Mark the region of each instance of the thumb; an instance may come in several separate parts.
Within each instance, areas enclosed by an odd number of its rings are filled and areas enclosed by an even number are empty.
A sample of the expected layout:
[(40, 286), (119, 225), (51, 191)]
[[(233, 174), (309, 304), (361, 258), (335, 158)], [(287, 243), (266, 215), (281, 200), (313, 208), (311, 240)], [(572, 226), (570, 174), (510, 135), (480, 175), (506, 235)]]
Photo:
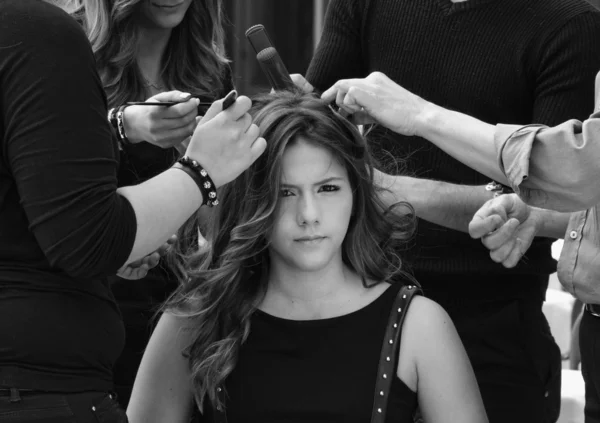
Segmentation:
[(362, 111), (369, 113), (371, 108), (372, 102), (372, 97), (370, 93), (360, 87), (354, 86), (348, 90), (343, 103), (345, 107), (353, 111), (354, 113)]
[(501, 227), (506, 222), (503, 218), (497, 214), (487, 215), (476, 213), (473, 217), (471, 221), (468, 226), (468, 232), (473, 239), (478, 239), (490, 233), (495, 231)]
[(170, 102), (184, 102), (190, 99), (192, 96), (191, 94), (175, 90), (175, 91), (162, 92), (148, 99), (147, 101)]

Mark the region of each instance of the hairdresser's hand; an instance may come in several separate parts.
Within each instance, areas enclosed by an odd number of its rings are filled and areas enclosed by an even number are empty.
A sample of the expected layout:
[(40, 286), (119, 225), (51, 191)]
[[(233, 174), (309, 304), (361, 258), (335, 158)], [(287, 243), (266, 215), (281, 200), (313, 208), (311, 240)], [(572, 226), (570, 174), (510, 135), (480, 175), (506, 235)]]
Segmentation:
[(485, 203), (476, 213), (469, 225), (469, 233), (474, 238), (481, 238), (483, 243), (490, 251), (490, 256), (496, 263), (501, 263), (508, 268), (514, 267), (529, 248), (534, 238), (541, 229), (543, 222), (537, 209), (527, 205), (515, 194), (506, 194), (494, 198)]
[(368, 77), (361, 79), (354, 79), (340, 80), (322, 94), (322, 99), (328, 102), (336, 102), (338, 106), (353, 115), (354, 123), (359, 124), (379, 123), (395, 132), (405, 135), (416, 135), (418, 124), (427, 103), (426, 101), (403, 88), (382, 73), (373, 71)]
[(303, 75), (299, 74), (291, 74), (290, 76), (295, 86), (301, 90), (305, 93), (311, 93), (314, 91), (314, 87), (305, 79)]
[(159, 106), (129, 106), (125, 109), (124, 116), (125, 131), (129, 140), (133, 143), (145, 141), (162, 148), (170, 148), (180, 144), (193, 133), (196, 125), (197, 107), (200, 99), (192, 98), (190, 94), (177, 91), (171, 91), (155, 95), (147, 100), (154, 102), (177, 101), (188, 98), (188, 100), (169, 107)]
[(251, 165), (264, 151), (266, 147), (266, 140), (259, 136), (259, 129), (253, 122), (248, 112), (252, 104), (248, 97), (241, 96), (226, 110), (222, 111), (222, 100), (214, 102), (200, 121), (193, 135), (186, 152), (189, 157), (198, 161), (206, 170), (217, 187), (221, 186), (233, 180)]
[(157, 266), (161, 259), (168, 251), (173, 243), (177, 240), (177, 236), (173, 235), (170, 239), (157, 250), (143, 258), (130, 263), (124, 266), (117, 271), (117, 276), (125, 279), (132, 280), (140, 279), (146, 276), (149, 270)]

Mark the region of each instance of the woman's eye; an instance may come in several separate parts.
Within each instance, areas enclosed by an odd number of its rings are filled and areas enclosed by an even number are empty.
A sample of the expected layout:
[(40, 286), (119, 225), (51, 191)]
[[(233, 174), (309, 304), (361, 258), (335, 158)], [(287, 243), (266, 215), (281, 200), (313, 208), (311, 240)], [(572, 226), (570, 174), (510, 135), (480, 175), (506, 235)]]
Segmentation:
[(283, 197), (288, 197), (294, 194), (288, 189), (282, 189), (280, 192), (280, 196)]
[(339, 190), (340, 188), (339, 186), (335, 185), (323, 185), (321, 188), (322, 191), (327, 192), (334, 192)]

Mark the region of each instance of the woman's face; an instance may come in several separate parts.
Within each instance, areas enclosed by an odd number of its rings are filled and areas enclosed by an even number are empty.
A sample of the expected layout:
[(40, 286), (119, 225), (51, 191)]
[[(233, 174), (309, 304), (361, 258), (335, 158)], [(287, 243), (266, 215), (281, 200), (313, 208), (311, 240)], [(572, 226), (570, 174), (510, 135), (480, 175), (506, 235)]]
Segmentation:
[(142, 26), (151, 29), (172, 29), (179, 25), (182, 21), (191, 4), (192, 0), (143, 0), (140, 4), (140, 21)]
[(281, 188), (277, 212), (273, 228), (268, 238), (270, 242), (269, 250), (272, 264), (296, 271), (319, 271), (337, 260), (342, 261), (341, 247), (347, 232), (353, 207), (353, 194), (346, 169), (329, 151), (301, 138), (287, 147), (282, 158)]

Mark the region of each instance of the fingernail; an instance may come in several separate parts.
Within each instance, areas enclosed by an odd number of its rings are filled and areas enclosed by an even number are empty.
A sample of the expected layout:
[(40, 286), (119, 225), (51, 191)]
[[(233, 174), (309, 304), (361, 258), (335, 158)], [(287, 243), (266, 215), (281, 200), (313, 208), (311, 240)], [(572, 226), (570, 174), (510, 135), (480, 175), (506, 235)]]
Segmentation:
[(237, 92), (236, 90), (232, 90), (224, 99), (222, 105), (222, 109), (224, 110), (231, 106), (236, 101), (237, 97)]
[(191, 98), (191, 94), (189, 93), (181, 93), (180, 96), (181, 99), (187, 99)]
[(193, 99), (195, 100), (196, 105), (197, 107), (200, 103), (200, 99), (198, 98)]

